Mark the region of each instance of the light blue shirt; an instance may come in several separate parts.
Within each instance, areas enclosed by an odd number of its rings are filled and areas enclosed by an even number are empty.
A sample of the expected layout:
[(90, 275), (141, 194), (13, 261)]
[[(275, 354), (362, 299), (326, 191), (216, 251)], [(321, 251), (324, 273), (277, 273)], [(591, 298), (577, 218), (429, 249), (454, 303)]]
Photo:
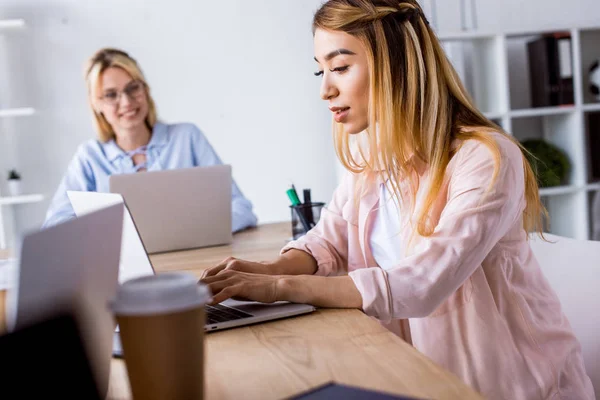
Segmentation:
[[(115, 174), (135, 173), (136, 169), (131, 158), (112, 140), (105, 143), (92, 139), (80, 145), (67, 170), (50, 204), (43, 227), (51, 226), (76, 216), (67, 195), (67, 190), (82, 191), (109, 192), (109, 176)], [(208, 166), (222, 164), (222, 162), (202, 132), (194, 125), (189, 123), (173, 124), (165, 124), (157, 122), (153, 129), (151, 139), (147, 146), (146, 161), (148, 171), (168, 170), (201, 166)], [(252, 210), (252, 203), (244, 197), (234, 181), (232, 185), (232, 232), (257, 225), (257, 219)]]

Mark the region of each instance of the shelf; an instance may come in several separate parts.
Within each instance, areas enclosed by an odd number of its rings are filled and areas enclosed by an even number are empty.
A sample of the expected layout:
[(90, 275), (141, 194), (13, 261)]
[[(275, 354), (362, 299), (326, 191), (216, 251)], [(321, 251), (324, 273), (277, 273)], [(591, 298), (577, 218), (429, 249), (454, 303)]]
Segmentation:
[(594, 183), (581, 186), (575, 185), (559, 186), (544, 188), (539, 189), (540, 196), (546, 196), (559, 195), (570, 194), (583, 191), (596, 191), (600, 190), (600, 183)]
[(5, 30), (20, 28), (24, 27), (25, 25), (25, 20), (23, 19), (7, 19), (5, 20), (0, 20), (0, 31)]
[(440, 41), (458, 41), (462, 40), (483, 39), (489, 39), (497, 37), (502, 35), (496, 33), (474, 32), (471, 31), (467, 32), (462, 32), (448, 33), (437, 36)]
[(455, 32), (442, 33), (438, 34), (438, 39), (441, 41), (454, 41), (478, 39), (489, 39), (495, 37), (504, 37), (510, 39), (532, 36), (537, 36), (556, 32), (577, 31), (583, 32), (590, 31), (596, 31), (600, 28), (596, 26), (584, 26), (576, 27), (566, 26), (564, 27), (560, 27), (528, 31), (530, 30), (521, 30), (509, 31), (501, 33), (483, 32), (479, 31)]
[(5, 117), (10, 117), (29, 116), (34, 114), (36, 109), (32, 108), (15, 108), (13, 109), (0, 109), (0, 118)]
[(505, 115), (506, 117), (506, 113), (500, 112), (485, 112), (483, 113), (485, 117), (492, 120), (497, 119), (502, 119)]
[(600, 111), (600, 103), (594, 103), (590, 104), (586, 104), (582, 106), (582, 110), (585, 112), (587, 112)]
[(596, 191), (600, 190), (600, 183), (592, 183), (594, 184), (589, 184), (585, 186), (585, 190), (588, 191)]
[(576, 111), (576, 106), (557, 106), (555, 107), (544, 107), (534, 108), (515, 110), (510, 111), (509, 115), (514, 118), (523, 117), (533, 117), (553, 115), (566, 114)]
[(44, 195), (40, 194), (32, 194), (28, 195), (25, 195), (5, 197), (0, 197), (0, 205), (14, 205), (21, 204), (34, 203), (39, 202), (44, 200)]
[(544, 188), (539, 189), (540, 196), (544, 196), (561, 195), (574, 193), (583, 190), (582, 186), (569, 185), (567, 186), (559, 186)]

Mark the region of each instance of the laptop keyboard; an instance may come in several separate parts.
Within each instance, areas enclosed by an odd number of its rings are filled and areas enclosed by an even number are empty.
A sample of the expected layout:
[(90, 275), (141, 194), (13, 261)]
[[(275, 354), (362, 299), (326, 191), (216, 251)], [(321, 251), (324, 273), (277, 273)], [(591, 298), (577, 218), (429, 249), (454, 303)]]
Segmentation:
[(217, 304), (213, 306), (207, 305), (206, 308), (206, 314), (207, 324), (213, 324), (221, 322), (225, 322), (245, 318), (252, 317), (253, 315), (240, 310), (225, 306), (220, 304)]

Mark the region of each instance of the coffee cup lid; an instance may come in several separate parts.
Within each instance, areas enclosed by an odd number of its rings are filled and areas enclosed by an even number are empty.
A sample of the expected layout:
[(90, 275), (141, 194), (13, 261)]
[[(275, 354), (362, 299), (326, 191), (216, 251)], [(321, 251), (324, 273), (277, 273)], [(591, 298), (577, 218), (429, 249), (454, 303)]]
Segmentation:
[(112, 311), (118, 315), (147, 315), (183, 311), (207, 304), (211, 299), (212, 295), (207, 285), (200, 283), (194, 275), (188, 273), (170, 272), (130, 279), (119, 286), (116, 297), (112, 303)]

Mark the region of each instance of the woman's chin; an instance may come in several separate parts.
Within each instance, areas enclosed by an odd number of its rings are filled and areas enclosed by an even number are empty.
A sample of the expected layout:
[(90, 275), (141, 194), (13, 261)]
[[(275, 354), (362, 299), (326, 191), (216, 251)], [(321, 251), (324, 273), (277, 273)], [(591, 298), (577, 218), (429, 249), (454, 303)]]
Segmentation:
[(120, 119), (119, 124), (122, 128), (127, 129), (133, 129), (138, 127), (144, 124), (145, 123), (145, 119), (135, 118), (137, 119)]
[(344, 123), (342, 125), (344, 130), (347, 134), (352, 135), (358, 134), (362, 132), (367, 129), (368, 125), (368, 124), (345, 123)]

